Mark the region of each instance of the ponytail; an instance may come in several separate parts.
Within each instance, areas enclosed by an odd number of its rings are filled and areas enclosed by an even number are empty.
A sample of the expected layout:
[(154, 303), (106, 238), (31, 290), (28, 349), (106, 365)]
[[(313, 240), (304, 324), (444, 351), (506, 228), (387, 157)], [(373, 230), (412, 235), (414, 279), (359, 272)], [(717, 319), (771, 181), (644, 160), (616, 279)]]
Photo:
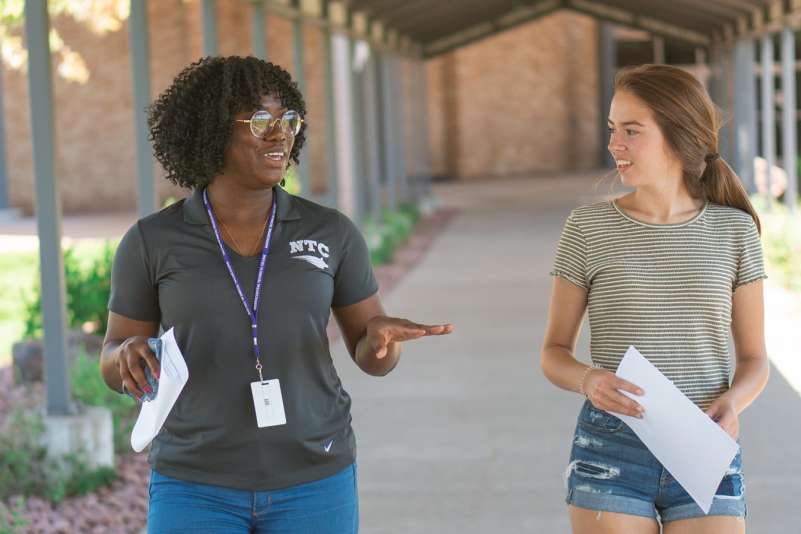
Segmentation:
[(757, 213), (750, 201), (747, 193), (742, 184), (740, 179), (727, 162), (716, 153), (707, 156), (705, 168), (700, 178), (700, 182), (704, 197), (707, 201), (726, 206), (737, 208), (749, 214), (753, 219), (761, 235), (761, 223)]

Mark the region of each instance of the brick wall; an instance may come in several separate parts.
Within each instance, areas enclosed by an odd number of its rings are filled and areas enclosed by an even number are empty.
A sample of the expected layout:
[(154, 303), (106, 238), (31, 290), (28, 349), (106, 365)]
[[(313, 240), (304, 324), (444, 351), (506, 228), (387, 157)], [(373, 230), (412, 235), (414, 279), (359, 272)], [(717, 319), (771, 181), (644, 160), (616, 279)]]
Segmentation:
[(569, 170), (594, 167), (598, 151), (598, 130), (596, 24), (591, 18), (569, 12), (561, 11), (467, 46), (428, 62), (429, 110), (433, 169), (435, 174), (469, 179), (525, 173)]
[[(64, 213), (136, 208), (136, 149), (134, 137), (131, 67), (127, 22), (120, 31), (98, 35), (67, 17), (56, 17), (50, 20), (68, 46), (82, 55), (90, 71), (90, 80), (84, 85), (67, 81), (53, 72), (54, 113), (56, 148), (56, 168)], [(151, 100), (166, 89), (181, 69), (202, 56), (202, 13), (198, 0), (160, 0), (148, 2), (151, 67)], [(33, 168), (27, 78), (24, 73), (5, 68), (3, 78), (4, 108), (10, 204), (28, 213), (33, 209)], [(306, 96), (310, 123), (314, 128), (310, 142), (312, 181), (319, 189), (325, 185), (327, 169), (324, 138), (325, 112), (320, 29), (307, 26), (304, 31), (306, 50)], [(218, 42), (221, 55), (247, 55), (250, 50), (251, 28), (249, 3), (242, 1), (217, 2)], [(267, 17), (267, 45), (271, 60), (292, 72), (292, 23), (270, 13)], [(182, 196), (187, 192), (160, 178), (164, 173), (155, 162), (159, 202), (170, 196)]]
[[(435, 173), (468, 178), (538, 171), (552, 171), (594, 166), (597, 149), (596, 25), (590, 18), (568, 13), (557, 13), (427, 62), (431, 154)], [(64, 213), (132, 209), (136, 207), (136, 179), (131, 70), (127, 23), (120, 31), (97, 35), (65, 16), (51, 19), (67, 45), (85, 58), (92, 76), (86, 85), (68, 82), (54, 73), (56, 164)], [(199, 0), (162, 0), (149, 2), (151, 69), (151, 99), (156, 97), (186, 65), (202, 56), (202, 14)], [(30, 213), (33, 206), (33, 173), (27, 80), (23, 72), (3, 70), (10, 202)], [(310, 172), (313, 191), (324, 192), (327, 179), (325, 127), (328, 116), (324, 100), (322, 31), (314, 25), (304, 26), (306, 89), (309, 128)], [(246, 1), (217, 2), (217, 19), (220, 54), (249, 54), (251, 35), (250, 6)], [(293, 73), (292, 22), (270, 12), (267, 16), (267, 48), (270, 59)], [(410, 64), (403, 62), (403, 91), (407, 96), (404, 112), (408, 124), (416, 126), (415, 115), (421, 113), (414, 91)], [(413, 174), (418, 172), (414, 142), (419, 137), (415, 126), (406, 129), (407, 170)], [(186, 192), (157, 177), (159, 200)], [(155, 162), (156, 176), (164, 174)]]

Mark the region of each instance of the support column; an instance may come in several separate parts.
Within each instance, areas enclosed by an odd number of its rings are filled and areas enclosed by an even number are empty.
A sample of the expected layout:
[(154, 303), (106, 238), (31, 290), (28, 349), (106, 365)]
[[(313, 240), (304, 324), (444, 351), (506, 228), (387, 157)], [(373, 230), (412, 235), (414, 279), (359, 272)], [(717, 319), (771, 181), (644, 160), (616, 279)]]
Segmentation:
[(614, 167), (614, 161), (607, 148), (609, 136), (607, 120), (614, 89), (614, 78), (617, 67), (616, 62), (617, 52), (613, 25), (607, 22), (600, 22), (599, 27), (599, 76), (600, 96), (599, 131), (600, 135), (599, 158), (599, 164), (605, 167)]
[(752, 39), (741, 39), (735, 44), (734, 53), (734, 117), (735, 139), (735, 161), (736, 169), (747, 191), (751, 193), (756, 192), (754, 161), (756, 154), (757, 133), (756, 116), (755, 44)]
[(332, 35), (333, 76), (334, 94), (336, 113), (336, 137), (338, 189), (338, 205), (340, 210), (354, 220), (358, 220), (361, 215), (357, 213), (356, 190), (356, 174), (357, 166), (354, 142), (355, 129), (353, 122), (353, 94), (350, 55), (350, 43), (347, 35), (336, 33)]
[(380, 58), (381, 84), (382, 123), (383, 136), (382, 143), (384, 155), (383, 159), (387, 208), (391, 211), (397, 210), (398, 198), (398, 168), (396, 147), (397, 143), (397, 129), (395, 124), (395, 98), (393, 88), (392, 59), (389, 53), (383, 53)]
[(432, 182), (432, 154), (431, 143), (429, 133), (429, 114), (428, 87), (427, 66), (424, 60), (419, 59), (419, 69), (420, 75), (419, 80), (421, 97), (420, 98), (421, 131), (418, 133), (421, 139), (422, 149), (422, 154), (423, 188), (425, 201), (422, 207), (426, 213), (433, 212), (436, 208), (436, 202), (433, 195)]
[(49, 22), (46, 0), (26, 0), (25, 5), (25, 34), (28, 51), (28, 74), (35, 183), (35, 204), (39, 244), (41, 295), (44, 335), (44, 374), (48, 415), (69, 415), (76, 412), (71, 400), (65, 341), (66, 325), (65, 294), (63, 260), (60, 247), (61, 235), (61, 208), (58, 185), (54, 170), (55, 149), (54, 145), (51, 64), (49, 45)]
[(331, 207), (338, 207), (338, 182), (337, 143), (336, 132), (338, 117), (336, 106), (333, 71), (332, 38), (331, 30), (327, 27), (322, 30), (322, 49), (324, 65), (324, 76), (326, 111), (326, 130), (325, 130), (328, 177), (327, 186), (328, 184), (325, 203)]
[(266, 20), (263, 0), (251, 0), (251, 26), (252, 52), (254, 56), (267, 61), (266, 28)]
[(153, 160), (149, 138), (149, 131), (147, 121), (147, 108), (150, 102), (149, 47), (149, 30), (146, 0), (131, 0), (130, 6), (129, 29), (129, 42), (131, 51), (133, 72), (132, 71), (134, 111), (134, 118), (137, 160), (138, 208), (139, 216), (144, 217), (154, 212), (157, 206), (156, 190), (154, 181)]
[(762, 155), (766, 162), (765, 189), (766, 210), (770, 211), (772, 207), (772, 180), (771, 171), (775, 161), (775, 111), (774, 107), (775, 93), (773, 69), (774, 65), (774, 51), (772, 35), (764, 35), (761, 41), (761, 60), (762, 64), (761, 95), (761, 107)]
[[(293, 20), (292, 42), (293, 48), (294, 78), (302, 94), (305, 94), (306, 85), (305, 74), (305, 52), (303, 38), (303, 19), (299, 16)], [(310, 144), (309, 136), (307, 136), (303, 149), (300, 154), (300, 161), (297, 170), (301, 186), (302, 195), (308, 198), (312, 197), (311, 192), (309, 170)]]
[(218, 42), (216, 16), (216, 4), (215, 0), (202, 0), (203, 43), (203, 52), (205, 56), (216, 56), (218, 53)]
[(789, 27), (784, 27), (781, 34), (782, 78), (783, 107), (782, 112), (782, 138), (784, 166), (788, 181), (785, 196), (785, 202), (791, 214), (797, 211), (798, 186), (797, 159), (796, 81), (795, 62), (795, 34), (793, 29)]
[(405, 112), (406, 103), (404, 102), (405, 94), (403, 90), (402, 58), (399, 56), (394, 56), (391, 61), (392, 90), (394, 101), (394, 126), (396, 129), (395, 148), (396, 152), (395, 160), (397, 167), (396, 173), (398, 189), (398, 197), (401, 202), (407, 202), (411, 200), (410, 193), (408, 171), (406, 161), (406, 142), (405, 133), (406, 129)]
[(665, 64), (665, 45), (664, 38), (657, 36), (653, 36), (653, 62), (656, 64)]
[(6, 150), (4, 109), (3, 92), (4, 94), (3, 75), (3, 65), (2, 58), (0, 58), (0, 215), (10, 208), (8, 190), (8, 179), (6, 159)]
[(375, 222), (379, 220), (382, 206), (380, 177), (381, 169), (380, 125), (379, 116), (381, 109), (378, 94), (378, 82), (379, 70), (376, 58), (376, 50), (371, 48), (364, 70), (362, 91), (364, 108), (364, 140), (365, 168), (367, 181), (369, 214)]
[(734, 125), (727, 118), (733, 116), (733, 111), (732, 90), (734, 86), (732, 59), (732, 54), (727, 50), (718, 50), (718, 73), (716, 91), (716, 100), (718, 105), (723, 113), (723, 122), (720, 128), (719, 139), (719, 151), (724, 160), (734, 162), (733, 155), (736, 152), (733, 147), (733, 138), (732, 134)]

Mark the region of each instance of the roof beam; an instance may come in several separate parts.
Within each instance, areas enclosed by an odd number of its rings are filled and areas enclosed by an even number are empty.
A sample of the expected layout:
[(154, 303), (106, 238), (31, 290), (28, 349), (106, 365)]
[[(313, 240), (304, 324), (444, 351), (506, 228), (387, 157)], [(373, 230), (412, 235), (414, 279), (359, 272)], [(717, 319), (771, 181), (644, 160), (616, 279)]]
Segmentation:
[(543, 0), (534, 4), (522, 5), (497, 18), (474, 25), (461, 31), (423, 45), (423, 58), (428, 58), (445, 53), (454, 49), (484, 38), (499, 32), (543, 16), (564, 7), (564, 0)]
[(664, 37), (683, 41), (700, 46), (708, 46), (712, 43), (710, 36), (678, 26), (674, 24), (619, 8), (610, 6), (591, 0), (566, 0), (565, 7), (600, 19), (645, 30)]

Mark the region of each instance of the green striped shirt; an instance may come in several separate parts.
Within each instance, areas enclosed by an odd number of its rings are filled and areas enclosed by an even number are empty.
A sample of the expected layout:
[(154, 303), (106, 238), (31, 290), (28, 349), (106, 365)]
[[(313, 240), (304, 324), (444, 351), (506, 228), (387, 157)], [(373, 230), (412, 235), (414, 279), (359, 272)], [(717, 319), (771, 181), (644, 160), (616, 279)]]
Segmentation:
[(728, 346), (732, 316), (732, 296), (737, 287), (765, 278), (760, 238), (754, 221), (747, 213), (735, 208), (707, 203), (697, 216), (685, 223), (656, 225), (642, 222), (627, 215), (612, 201), (573, 209), (566, 223), (559, 243), (552, 275), (561, 277), (587, 290), (592, 364), (614, 372), (629, 346), (633, 345), (692, 401), (703, 409), (729, 388), (731, 368)]

